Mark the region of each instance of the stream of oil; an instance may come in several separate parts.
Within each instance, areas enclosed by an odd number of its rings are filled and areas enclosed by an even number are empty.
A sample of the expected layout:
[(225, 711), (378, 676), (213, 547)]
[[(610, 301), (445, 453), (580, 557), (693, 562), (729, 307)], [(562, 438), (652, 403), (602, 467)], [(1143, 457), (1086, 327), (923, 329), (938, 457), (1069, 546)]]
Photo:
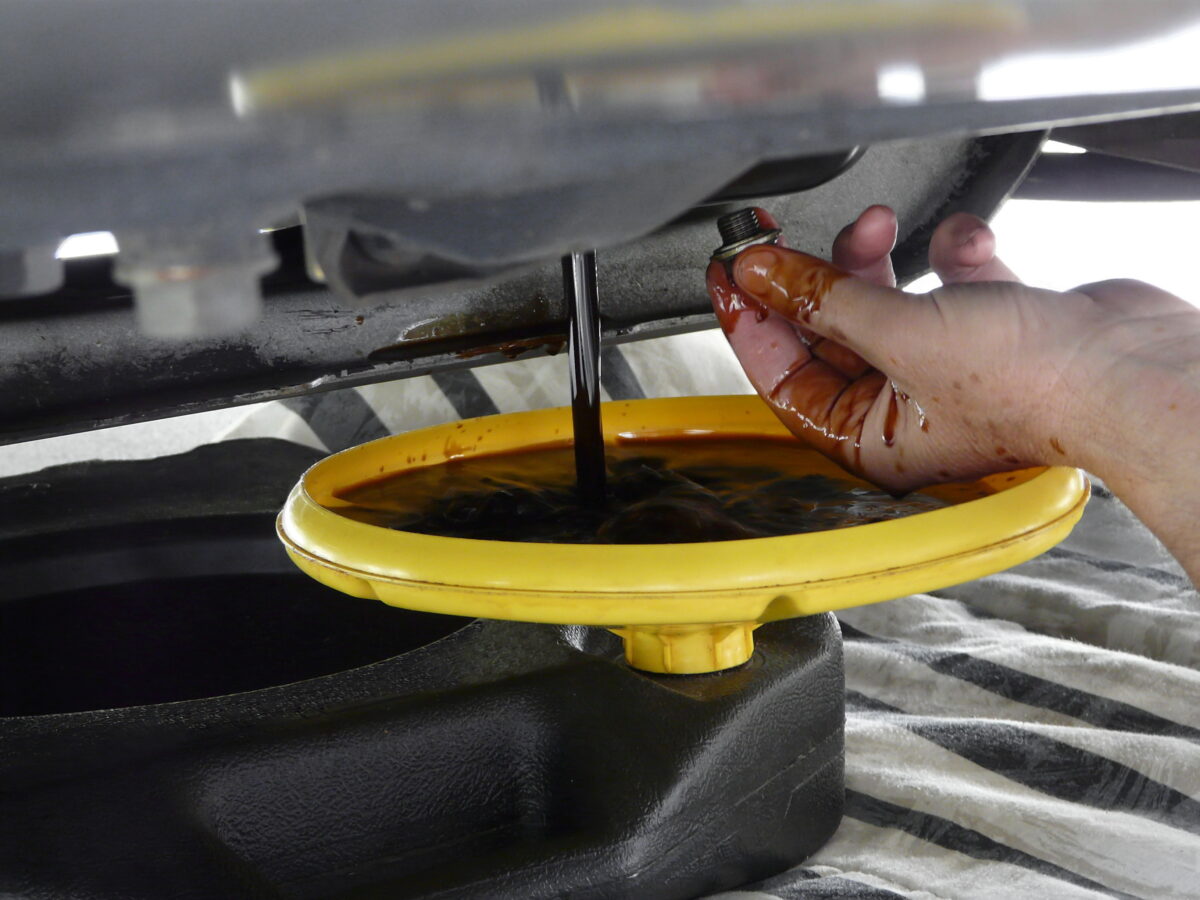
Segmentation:
[(855, 526), (933, 510), (948, 505), (944, 500), (918, 493), (899, 499), (847, 474), (796, 440), (755, 438), (632, 441), (607, 448), (608, 488), (604, 504), (583, 501), (576, 490), (573, 450), (566, 446), (452, 460), (439, 465), (409, 470), (339, 491), (338, 513), (370, 524), (419, 533), (490, 540), (565, 543), (683, 543), (774, 536)]
[(562, 259), (564, 297), (568, 307), (569, 329), (568, 351), (577, 492), (581, 502), (600, 508), (605, 502), (607, 476), (601, 415), (600, 386), (600, 329), (595, 251), (572, 253)]

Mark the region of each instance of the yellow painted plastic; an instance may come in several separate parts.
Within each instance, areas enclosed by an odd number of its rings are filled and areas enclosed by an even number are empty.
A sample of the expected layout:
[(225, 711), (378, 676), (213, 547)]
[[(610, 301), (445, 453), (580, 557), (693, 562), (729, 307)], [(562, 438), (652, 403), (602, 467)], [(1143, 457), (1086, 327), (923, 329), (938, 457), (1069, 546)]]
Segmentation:
[(753, 632), (759, 624), (739, 622), (688, 625), (636, 626), (611, 629), (623, 639), (626, 660), (634, 667), (644, 671), (668, 674), (686, 674), (709, 673), (741, 665), (753, 656)]
[[(389, 474), (469, 456), (570, 443), (570, 410), (560, 408), (467, 420), (378, 440), (328, 457), (311, 468), (293, 490), (278, 520), (278, 533), (292, 559), (306, 573), (339, 591), (412, 609), (473, 617), (606, 626), (622, 634), (630, 664), (651, 671), (690, 673), (718, 670), (742, 663), (752, 654), (752, 628), (760, 623), (865, 604), (944, 587), (1005, 569), (1039, 554), (1062, 540), (1079, 519), (1090, 492), (1084, 475), (1071, 467), (1038, 468), (988, 477), (980, 483), (991, 495), (913, 516), (844, 529), (778, 537), (694, 544), (586, 545), (483, 541), (408, 533), (357, 522), (338, 514), (338, 490)], [(606, 441), (684, 435), (787, 436), (787, 431), (757, 396), (628, 401), (604, 405)], [(814, 471), (837, 472), (833, 464), (814, 458)]]

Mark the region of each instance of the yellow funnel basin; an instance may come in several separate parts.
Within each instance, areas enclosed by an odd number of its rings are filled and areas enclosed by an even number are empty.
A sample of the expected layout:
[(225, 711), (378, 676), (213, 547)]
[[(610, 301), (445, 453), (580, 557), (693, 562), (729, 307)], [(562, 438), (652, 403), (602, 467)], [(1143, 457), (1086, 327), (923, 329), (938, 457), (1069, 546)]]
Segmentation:
[[(562, 544), (485, 541), (404, 532), (355, 521), (337, 513), (342, 489), (399, 472), (461, 458), (571, 443), (571, 410), (560, 408), (466, 420), (381, 439), (332, 455), (313, 466), (296, 485), (278, 518), (277, 531), (293, 561), (310, 576), (339, 591), (405, 608), (462, 616), (609, 627), (623, 637), (629, 663), (647, 671), (681, 673), (713, 672), (746, 662), (753, 653), (752, 630), (761, 623), (881, 601), (947, 586), (999, 571), (1031, 558), (1061, 541), (1079, 519), (1090, 492), (1086, 477), (1074, 467), (1039, 468), (993, 475), (969, 485), (930, 489), (954, 505), (897, 519), (816, 533), (692, 544)], [(603, 405), (606, 443), (663, 437), (788, 436), (786, 429), (756, 395), (614, 402)], [(831, 474), (841, 471), (814, 453), (814, 471)]]

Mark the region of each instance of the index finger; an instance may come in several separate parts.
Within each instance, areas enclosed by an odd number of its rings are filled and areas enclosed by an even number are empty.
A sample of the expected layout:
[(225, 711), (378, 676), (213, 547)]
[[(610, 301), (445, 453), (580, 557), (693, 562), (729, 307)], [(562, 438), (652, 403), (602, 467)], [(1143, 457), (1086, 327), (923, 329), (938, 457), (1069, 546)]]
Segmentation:
[(822, 358), (798, 335), (793, 324), (777, 312), (769, 311), (748, 298), (728, 278), (724, 264), (716, 262), (709, 265), (707, 281), (717, 314), (731, 346), (757, 392), (792, 432), (804, 436), (813, 446), (851, 468), (858, 467), (859, 434), (864, 421), (886, 382), (885, 376), (862, 365), (848, 374), (834, 362)]
[(865, 359), (879, 365), (889, 340), (898, 335), (933, 323), (929, 317), (937, 317), (936, 307), (926, 295), (913, 295), (855, 277), (823, 260), (800, 252), (766, 245), (748, 248), (734, 262), (732, 282), (748, 296), (788, 319), (849, 347)]
[(811, 356), (808, 346), (795, 327), (782, 316), (746, 297), (730, 281), (724, 263), (711, 262), (706, 273), (707, 286), (718, 320), (729, 343), (751, 383), (764, 397), (772, 392), (788, 371)]

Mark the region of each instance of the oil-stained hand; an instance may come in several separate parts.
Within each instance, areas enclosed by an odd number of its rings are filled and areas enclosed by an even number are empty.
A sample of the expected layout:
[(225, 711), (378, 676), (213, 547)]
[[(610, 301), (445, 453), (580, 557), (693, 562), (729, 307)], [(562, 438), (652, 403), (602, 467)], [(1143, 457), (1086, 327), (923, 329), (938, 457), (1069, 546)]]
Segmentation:
[[(923, 295), (896, 290), (889, 256), (898, 226), (890, 208), (871, 207), (837, 237), (830, 262), (782, 247), (756, 246), (741, 253), (730, 272), (720, 263), (710, 264), (706, 279), (721, 325), (756, 389), (790, 429), (848, 468), (893, 491), (1038, 464), (1068, 463), (1096, 467), (1095, 449), (1105, 442), (1119, 449), (1121, 432), (1137, 426), (1147, 404), (1192, 403), (1180, 394), (1180, 373), (1200, 372), (1200, 313), (1180, 299), (1138, 282), (1108, 282), (1061, 293), (1025, 287), (995, 255), (995, 236), (982, 220), (960, 213), (940, 224), (930, 243), (930, 263), (946, 286)], [(1131, 404), (1129, 393), (1143, 395)]]

